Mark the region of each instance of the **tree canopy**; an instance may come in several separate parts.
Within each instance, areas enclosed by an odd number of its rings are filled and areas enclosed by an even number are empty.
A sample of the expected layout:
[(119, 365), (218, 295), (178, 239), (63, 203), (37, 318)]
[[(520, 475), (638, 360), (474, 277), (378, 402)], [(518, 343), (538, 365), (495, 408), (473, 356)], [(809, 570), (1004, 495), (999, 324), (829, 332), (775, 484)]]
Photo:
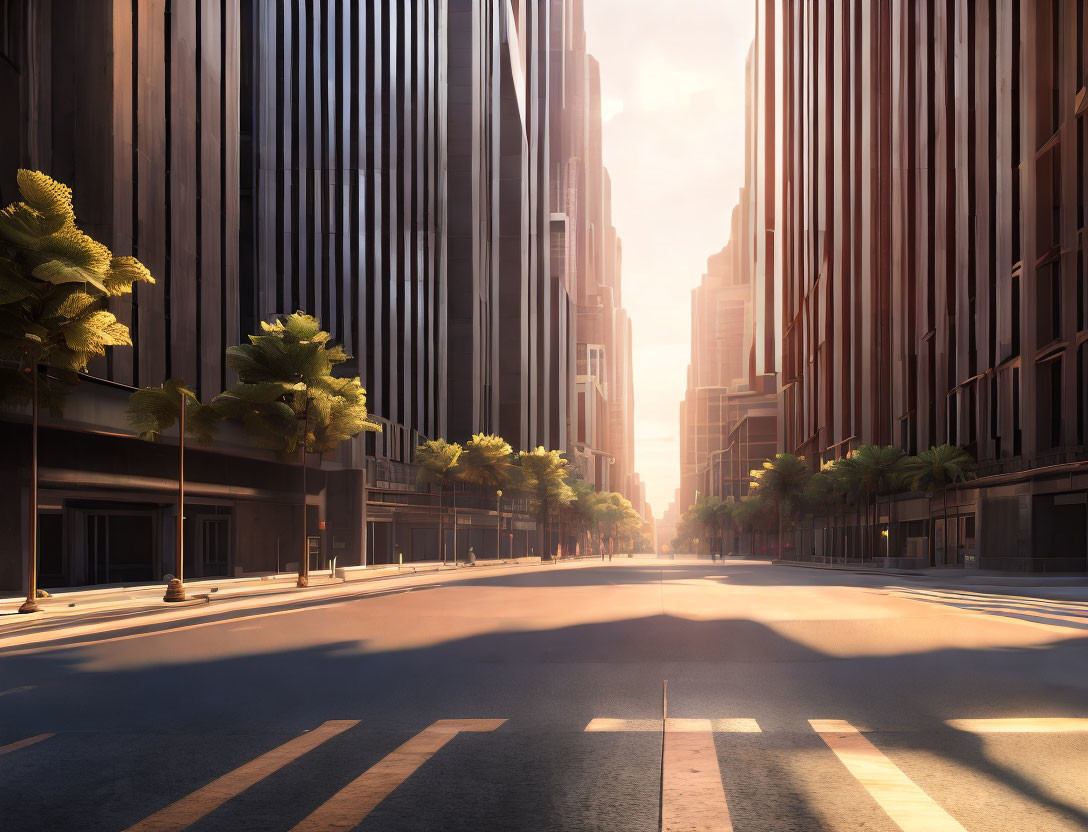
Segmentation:
[[(31, 380), (27, 371), (41, 362), (72, 374), (85, 371), (93, 358), (104, 355), (108, 347), (132, 345), (129, 329), (108, 308), (109, 298), (131, 293), (135, 283), (155, 283), (149, 271), (134, 257), (115, 257), (106, 246), (87, 235), (76, 225), (71, 189), (39, 171), (19, 170), (16, 180), (23, 199), (0, 210), (0, 360), (18, 362), (20, 369), (0, 368), (0, 398), (21, 405), (31, 401)], [(51, 405), (58, 405), (63, 388), (55, 384), (45, 392)], [(62, 380), (67, 384), (74, 383), (74, 374)]]
[(300, 311), (272, 323), (261, 322), (262, 333), (249, 336), (249, 343), (227, 348), (227, 365), (239, 375), (239, 383), (215, 398), (211, 405), (224, 417), (239, 420), (260, 445), (289, 454), (301, 445), (308, 452), (321, 453), (364, 431), (381, 431), (381, 426), (369, 418), (364, 390), (358, 377), (338, 378), (333, 375), (334, 369), (350, 358), (339, 345), (330, 345), (331, 335), (322, 330), (318, 319)]

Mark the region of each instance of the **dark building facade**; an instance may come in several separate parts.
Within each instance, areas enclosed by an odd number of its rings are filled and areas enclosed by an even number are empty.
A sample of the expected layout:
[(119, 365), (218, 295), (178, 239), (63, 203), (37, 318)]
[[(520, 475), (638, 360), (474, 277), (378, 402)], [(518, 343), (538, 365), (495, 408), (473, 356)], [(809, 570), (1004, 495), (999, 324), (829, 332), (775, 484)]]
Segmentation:
[[(172, 567), (174, 503), (170, 449), (138, 442), (124, 424), (125, 397), (132, 388), (182, 376), (207, 400), (231, 383), (223, 352), (272, 317), (301, 308), (316, 315), (353, 358), (347, 369), (362, 377), (371, 411), (384, 427), (312, 463), (307, 502), (315, 563), (343, 565), (438, 557), (437, 497), (416, 487), (411, 455), (424, 438), (467, 439), (473, 432), (501, 432), (515, 448), (568, 446), (575, 364), (574, 280), (556, 236), (566, 232), (553, 185), (557, 109), (550, 91), (566, 47), (552, 47), (551, 35), (569, 30), (571, 10), (562, 3), (494, 0), (274, 0), (76, 0), (0, 1), (0, 199), (15, 200), (14, 173), (17, 167), (39, 168), (73, 187), (79, 224), (118, 253), (138, 255), (157, 278), (114, 309), (132, 330), (134, 344), (95, 364), (60, 418), (43, 422), (41, 559), (45, 586), (158, 580)], [(213, 447), (190, 446), (186, 520), (187, 576), (198, 577), (290, 569), (300, 553), (279, 548), (301, 531), (299, 468), (252, 447), (228, 426)], [(7, 446), (18, 449), (3, 462), (2, 525), (18, 531), (0, 543), (0, 590), (17, 590), (23, 580), (28, 469), (26, 415), (14, 412), (0, 422)], [(494, 553), (497, 521), (494, 501), (464, 499), (456, 552)], [(504, 552), (523, 553), (531, 523), (515, 502), (506, 504)]]
[[(760, 240), (757, 275), (757, 363), (781, 380), (779, 445), (818, 464), (867, 443), (894, 444), (911, 453), (946, 442), (963, 446), (979, 460), (979, 479), (950, 495), (954, 515), (948, 541), (938, 539), (939, 562), (1016, 569), (1084, 569), (1088, 548), (1088, 195), (1086, 88), (1088, 81), (1088, 11), (1080, 0), (943, 0), (873, 3), (857, 0), (794, 3), (771, 0), (760, 5), (757, 43), (761, 206), (768, 235)], [(892, 554), (905, 554), (908, 540), (896, 530), (910, 526), (914, 538), (942, 532), (926, 525), (937, 508), (910, 498), (891, 507)]]

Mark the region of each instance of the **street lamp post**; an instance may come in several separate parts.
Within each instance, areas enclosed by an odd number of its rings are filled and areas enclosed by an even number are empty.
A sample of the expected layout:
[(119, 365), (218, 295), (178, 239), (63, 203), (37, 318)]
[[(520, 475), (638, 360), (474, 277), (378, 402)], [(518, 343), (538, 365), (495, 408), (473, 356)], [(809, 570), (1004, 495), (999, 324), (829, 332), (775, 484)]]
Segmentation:
[(501, 527), (502, 523), (501, 506), (501, 498), (504, 493), (500, 490), (496, 490), (496, 513), (497, 517), (496, 526), (496, 559), (501, 561)]

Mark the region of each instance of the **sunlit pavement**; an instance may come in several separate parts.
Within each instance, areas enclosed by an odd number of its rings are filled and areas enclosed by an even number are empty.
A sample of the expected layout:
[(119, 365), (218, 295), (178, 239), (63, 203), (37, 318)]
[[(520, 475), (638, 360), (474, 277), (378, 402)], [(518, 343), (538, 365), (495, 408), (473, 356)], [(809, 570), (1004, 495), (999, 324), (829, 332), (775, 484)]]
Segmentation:
[(1088, 601), (1034, 598), (1029, 587), (995, 593), (976, 587), (942, 587), (939, 581), (788, 568), (738, 560), (715, 564), (615, 560), (611, 564), (504, 571), (423, 582), (407, 591), (243, 610), (224, 620), (166, 622), (160, 632), (84, 635), (85, 644), (0, 645), (0, 828), (55, 830), (321, 830), (767, 830), (910, 830), (916, 832), (1088, 829)]

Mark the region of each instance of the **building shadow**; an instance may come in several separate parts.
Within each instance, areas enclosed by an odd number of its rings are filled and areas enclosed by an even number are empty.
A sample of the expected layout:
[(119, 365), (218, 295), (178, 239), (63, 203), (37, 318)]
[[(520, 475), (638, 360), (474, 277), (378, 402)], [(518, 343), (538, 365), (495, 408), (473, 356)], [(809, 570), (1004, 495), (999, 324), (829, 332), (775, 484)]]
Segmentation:
[[(504, 718), (509, 769), (489, 771), (488, 793), (522, 801), (523, 813), (507, 817), (503, 828), (591, 829), (578, 820), (581, 802), (600, 798), (584, 779), (600, 776), (596, 762), (576, 750), (622, 747), (583, 738), (582, 730), (593, 717), (659, 718), (662, 679), (670, 680), (670, 715), (686, 717), (752, 717), (769, 733), (793, 732), (814, 740), (807, 719), (837, 717), (868, 728), (877, 747), (919, 750), (967, 768), (1080, 827), (1088, 827), (1086, 809), (1062, 799), (989, 755), (981, 737), (945, 727), (947, 719), (1004, 716), (1088, 716), (1088, 642), (1082, 637), (1024, 649), (946, 649), (891, 656), (835, 657), (800, 643), (757, 621), (741, 619), (696, 620), (660, 615), (533, 631), (504, 630), (405, 649), (379, 650), (343, 607), (322, 615), (292, 616), (274, 630), (253, 630), (244, 618), (217, 627), (37, 653), (0, 656), (3, 688), (33, 687), (0, 701), (0, 745), (34, 734), (57, 733), (56, 739), (22, 751), (18, 777), (0, 778), (0, 815), (22, 810), (32, 829), (121, 828), (278, 742), (239, 739), (253, 736), (289, 738), (331, 719), (363, 719), (363, 730), (381, 731), (385, 751), (440, 718)], [(88, 781), (127, 753), (124, 738), (155, 736), (160, 753), (144, 751), (146, 770), (128, 771), (122, 789)], [(607, 759), (616, 777), (630, 776), (649, 789), (655, 782), (654, 745), (631, 739), (627, 753)], [(812, 798), (783, 782), (782, 809), (807, 818), (805, 829), (821, 828)], [(466, 802), (462, 817), (444, 816), (443, 830), (489, 828), (490, 798), (475, 808)], [(195, 737), (203, 742), (203, 763), (191, 771), (169, 762), (172, 744)], [(549, 586), (549, 572), (544, 570), (469, 580), (472, 585)], [(626, 570), (579, 570), (574, 585), (594, 585)], [(404, 805), (393, 802), (381, 829), (408, 829)], [(515, 768), (520, 747), (533, 758), (529, 785)], [(69, 736), (111, 738), (99, 744), (65, 745)], [(107, 797), (89, 808), (85, 797), (97, 788)], [(706, 576), (707, 568), (679, 569), (679, 575)], [(564, 825), (548, 824), (560, 804)], [(381, 757), (377, 744), (363, 766)], [(316, 612), (338, 599), (308, 605)], [(536, 797), (535, 787), (552, 791), (548, 798)], [(645, 581), (645, 566), (631, 567)], [(154, 770), (161, 763), (174, 779)]]

